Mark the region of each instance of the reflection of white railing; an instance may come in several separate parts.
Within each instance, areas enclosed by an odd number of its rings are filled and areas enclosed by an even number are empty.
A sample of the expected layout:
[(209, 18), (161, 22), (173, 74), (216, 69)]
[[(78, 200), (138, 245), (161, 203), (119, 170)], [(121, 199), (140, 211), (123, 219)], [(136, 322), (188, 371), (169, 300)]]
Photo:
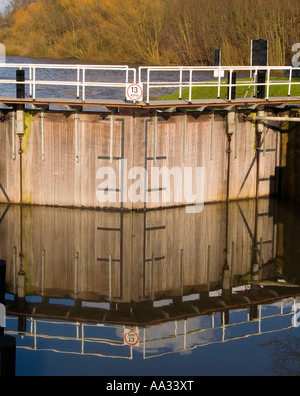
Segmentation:
[[(136, 330), (139, 335), (139, 346), (129, 346), (124, 341), (124, 326), (100, 325), (84, 323), (76, 323), (61, 321), (45, 320), (30, 318), (30, 332), (22, 333), (22, 340), (16, 344), (18, 348), (40, 351), (51, 351), (59, 353), (126, 359), (133, 359), (133, 351), (142, 352), (143, 358), (147, 359), (172, 353), (181, 353), (201, 347), (280, 331), (287, 330), (293, 327), (293, 319), (296, 313), (295, 308), (300, 297), (282, 300), (281, 302), (269, 305), (258, 305), (257, 310), (257, 318), (251, 317), (249, 309), (235, 310), (230, 311), (229, 316), (223, 311), (212, 315), (206, 315), (179, 321), (165, 323)], [(6, 334), (17, 336), (21, 333), (12, 328), (16, 327), (17, 317), (9, 317)]]
[[(270, 96), (270, 88), (276, 86), (287, 86), (286, 96), (291, 96), (293, 86), (300, 84), (299, 80), (293, 80), (293, 72), (300, 69), (289, 66), (265, 66), (261, 67), (257, 66), (236, 66), (204, 67), (139, 67), (139, 83), (144, 85), (146, 101), (148, 104), (150, 100), (150, 90), (165, 88), (175, 88), (179, 93), (180, 100), (184, 89), (189, 89), (189, 102), (192, 103), (193, 93), (193, 89), (197, 87), (208, 88), (217, 88), (217, 93), (216, 98), (221, 98), (221, 88), (228, 88), (228, 100), (232, 101), (232, 88), (237, 87), (243, 87), (247, 89), (254, 87), (264, 86), (266, 90), (265, 98), (268, 100)], [(284, 71), (288, 77), (284, 80), (271, 80), (271, 74), (282, 74)], [(258, 82), (256, 77), (259, 71), (266, 71), (266, 81), (262, 83)], [(243, 76), (242, 80), (234, 82), (233, 78), (235, 72)], [(245, 81), (245, 75), (250, 75), (254, 77), (251, 81)], [(162, 81), (162, 73), (168, 75), (169, 80)], [(228, 80), (223, 80), (226, 74), (228, 75)]]
[[(17, 348), (38, 351), (49, 351), (66, 354), (83, 355), (124, 359), (133, 359), (132, 347), (125, 344), (123, 338), (123, 326), (100, 326), (86, 323), (57, 321), (47, 319), (43, 320), (30, 318), (30, 332), (21, 333), (17, 331), (11, 330), (6, 331), (7, 335), (17, 336), (21, 334), (23, 340), (19, 346), (17, 343)], [(109, 331), (110, 330), (116, 331), (115, 338), (100, 337), (99, 335)], [(101, 353), (96, 350), (108, 348), (111, 353)], [(89, 330), (96, 334), (93, 336), (85, 334)], [(9, 320), (17, 321), (17, 317), (10, 317)], [(121, 348), (124, 352), (124, 354), (119, 353)], [(114, 354), (113, 351), (119, 352)]]
[[(37, 64), (0, 64), (0, 70), (2, 74), (8, 71), (24, 70), (27, 75), (24, 82), (15, 80), (17, 78), (0, 78), (0, 84), (17, 85), (15, 84), (29, 86), (29, 97), (36, 100), (36, 89), (39, 87), (47, 87), (51, 86), (62, 87), (76, 87), (77, 99), (86, 100), (86, 92), (88, 87), (105, 88), (124, 88), (124, 94), (127, 84), (136, 82), (136, 69), (125, 66), (110, 65), (110, 66), (71, 65)], [(66, 72), (65, 79), (54, 79), (64, 72)], [(116, 77), (116, 72), (118, 72), (120, 81), (113, 81)], [(49, 79), (49, 75), (45, 71), (53, 73), (53, 78)], [(75, 75), (71, 78), (72, 71)]]
[[(279, 303), (267, 306), (258, 305), (258, 315), (256, 319), (250, 319), (249, 310), (243, 310), (247, 317), (246, 320), (241, 320), (230, 323), (226, 323), (225, 312), (206, 317), (212, 322), (205, 328), (193, 330), (188, 330), (188, 327), (192, 320), (184, 320), (182, 330), (179, 335), (178, 328), (178, 322), (174, 322), (174, 330), (173, 334), (166, 335), (162, 338), (147, 338), (147, 334), (151, 329), (144, 329), (143, 355), (144, 359), (147, 359), (173, 353), (179, 353), (214, 344), (223, 343), (246, 338), (287, 330), (293, 328), (293, 319), (296, 313), (295, 309), (297, 298), (283, 300)], [(284, 320), (282, 327), (277, 323), (273, 326), (263, 328), (269, 320)], [(272, 314), (267, 311), (277, 310), (277, 313)], [(239, 311), (230, 311), (233, 314)], [(220, 324), (216, 325), (218, 319)]]

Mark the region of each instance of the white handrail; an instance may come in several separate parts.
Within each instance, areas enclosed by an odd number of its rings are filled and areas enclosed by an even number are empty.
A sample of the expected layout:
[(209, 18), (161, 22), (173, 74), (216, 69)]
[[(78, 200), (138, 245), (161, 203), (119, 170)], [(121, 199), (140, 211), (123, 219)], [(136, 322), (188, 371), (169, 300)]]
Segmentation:
[[(270, 99), (270, 87), (277, 85), (287, 85), (288, 89), (287, 96), (291, 96), (291, 89), (293, 85), (300, 85), (299, 81), (293, 81), (293, 71), (300, 71), (300, 67), (296, 68), (289, 66), (202, 66), (183, 66), (175, 67), (173, 66), (161, 67), (156, 66), (150, 67), (143, 66), (139, 68), (139, 84), (146, 84), (146, 103), (150, 103), (150, 90), (162, 88), (177, 88), (179, 92), (179, 99), (181, 99), (183, 89), (189, 88), (189, 102), (192, 103), (192, 90), (196, 87), (213, 87), (218, 88), (218, 98), (220, 98), (222, 87), (229, 88), (228, 100), (232, 101), (232, 87), (250, 86), (253, 87), (266, 86), (266, 99)], [(239, 72), (241, 73), (252, 72), (256, 77), (259, 71), (266, 71), (266, 79), (265, 83), (259, 83), (256, 81), (250, 81), (246, 82), (241, 80), (233, 84), (233, 72)], [(286, 81), (271, 81), (271, 72), (288, 72), (289, 76)], [(172, 81), (158, 81), (154, 78), (155, 73), (167, 73), (173, 76)], [(194, 76), (197, 71), (203, 73), (200, 80), (194, 82)], [(229, 77), (228, 82), (222, 81), (222, 76), (228, 73)], [(214, 81), (211, 77), (211, 72), (219, 77)], [(147, 76), (146, 81), (143, 77), (143, 73), (147, 72)], [(183, 75), (184, 73), (189, 76), (184, 80)], [(203, 78), (205, 73), (207, 74), (207, 79)]]
[[(23, 82), (10, 78), (0, 78), (0, 84), (6, 84), (10, 85), (14, 84), (29, 86), (29, 95), (34, 101), (36, 98), (36, 88), (42, 86), (65, 86), (76, 87), (76, 93), (77, 99), (81, 99), (84, 103), (86, 99), (86, 87), (97, 87), (124, 88), (124, 90), (129, 83), (132, 84), (136, 83), (136, 76), (137, 70), (128, 66), (112, 65), (80, 65), (58, 64), (24, 64), (20, 63), (16, 64), (1, 63), (0, 66), (0, 70), (7, 69), (23, 70), (27, 72), (30, 78)], [(56, 75), (61, 71), (76, 71), (76, 77), (63, 81), (55, 79), (55, 75)], [(87, 81), (86, 76), (88, 71), (102, 71), (106, 78), (101, 77), (101, 79), (97, 77), (96, 81)], [(119, 82), (108, 81), (109, 76), (105, 74), (111, 72), (125, 72)], [(39, 77), (37, 80), (37, 74), (44, 70), (53, 70), (54, 74), (53, 79)], [(114, 76), (113, 76), (109, 80), (113, 80)], [(80, 97), (80, 91), (82, 92)]]
[[(216, 99), (221, 97), (221, 88), (228, 88), (228, 101), (232, 101), (232, 89), (238, 87), (257, 87), (262, 86), (266, 88), (265, 99), (270, 99), (270, 89), (274, 86), (287, 86), (287, 96), (291, 96), (293, 86), (300, 85), (300, 81), (293, 79), (293, 71), (300, 71), (300, 67), (296, 68), (289, 66), (184, 66), (147, 67), (143, 66), (138, 68), (138, 82), (137, 78), (137, 69), (124, 65), (98, 65), (44, 64), (0, 63), (0, 73), (5, 69), (26, 70), (26, 81), (16, 81), (16, 76), (12, 77), (10, 72), (6, 79), (2, 72), (0, 79), (0, 84), (13, 85), (24, 85), (29, 87), (29, 97), (36, 101), (36, 88), (55, 86), (76, 87), (76, 99), (86, 102), (87, 87), (102, 88), (125, 88), (130, 84), (138, 83), (143, 86), (145, 94), (145, 102), (149, 105), (152, 91), (165, 88), (171, 88), (179, 92), (179, 99), (182, 99), (183, 89), (188, 89), (188, 99), (191, 104), (193, 97), (193, 88), (217, 88)], [(265, 82), (238, 80), (233, 82), (233, 73), (247, 74), (251, 71), (251, 75), (257, 76), (260, 71), (265, 71)], [(278, 74), (286, 73), (286, 80), (271, 80), (271, 73)], [(74, 75), (67, 76), (59, 77), (61, 71), (73, 71)], [(52, 75), (40, 75), (43, 70), (53, 71)], [(101, 75), (89, 76), (90, 71), (100, 71)], [(101, 94), (101, 97), (93, 99), (110, 99)], [(115, 72), (121, 72), (117, 80)], [(225, 73), (228, 73), (228, 80), (225, 80)], [(125, 99), (123, 95), (118, 99)], [(168, 73), (165, 77), (163, 73)]]

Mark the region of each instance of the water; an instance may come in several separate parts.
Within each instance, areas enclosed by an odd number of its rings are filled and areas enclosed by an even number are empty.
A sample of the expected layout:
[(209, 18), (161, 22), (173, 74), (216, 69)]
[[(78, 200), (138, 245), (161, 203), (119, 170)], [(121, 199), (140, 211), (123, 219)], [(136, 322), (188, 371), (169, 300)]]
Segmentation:
[[(77, 70), (59, 69), (36, 69), (36, 81), (59, 81), (59, 85), (36, 85), (36, 98), (58, 98), (77, 99), (77, 87), (63, 84), (67, 81), (77, 82)], [(126, 75), (125, 71), (113, 71), (87, 70), (85, 78), (86, 84), (86, 88), (85, 93), (86, 99), (117, 99), (121, 100), (125, 98), (125, 89), (117, 87), (95, 87), (87, 85), (90, 82), (99, 82), (106, 83), (110, 82), (117, 83), (126, 83)], [(48, 59), (35, 59), (19, 57), (9, 57), (5, 60), (7, 64), (36, 64), (61, 65), (67, 64), (71, 67), (82, 64), (93, 66), (98, 66), (94, 63), (85, 64), (79, 61), (59, 61)], [(180, 79), (180, 73), (165, 71), (151, 71), (151, 79), (157, 82), (174, 82), (179, 83)], [(16, 93), (15, 84), (0, 84), (1, 96), (6, 97), (15, 97)], [(158, 97), (178, 92), (179, 88), (175, 86), (174, 88), (161, 88), (151, 89), (151, 96)], [(194, 71), (193, 76), (193, 82), (206, 81), (213, 79), (213, 73), (205, 73)], [(16, 74), (16, 69), (0, 69), (0, 79), (4, 79), (15, 80)], [(182, 78), (183, 82), (188, 82), (190, 77), (189, 71), (184, 71)], [(142, 72), (142, 81), (147, 82), (147, 73), (144, 69)], [(25, 94), (26, 98), (30, 96), (29, 85), (26, 85)], [(25, 70), (25, 80), (30, 81), (29, 70)], [(129, 82), (133, 82), (133, 72), (129, 72)], [(136, 67), (136, 74), (138, 79), (138, 67)], [(79, 94), (82, 95), (82, 88)]]
[[(263, 199), (227, 204), (207, 205), (201, 214), (186, 214), (184, 208), (142, 213), (125, 213), (38, 207), (0, 206), (0, 257), (7, 262), (7, 288), (6, 292), (7, 320), (6, 334), (15, 335), (17, 342), (17, 356), (16, 375), (21, 376), (63, 375), (124, 376), (156, 376), (275, 375), (300, 375), (300, 329), (293, 326), (294, 305), (300, 303), (299, 230), (299, 204)], [(26, 298), (18, 298), (17, 274), (21, 266), (26, 272)], [(124, 334), (131, 332), (139, 338), (126, 337), (127, 341), (138, 345), (130, 346), (124, 342)], [(228, 263), (230, 271), (224, 270), (224, 263)], [(231, 287), (228, 291), (227, 278)]]

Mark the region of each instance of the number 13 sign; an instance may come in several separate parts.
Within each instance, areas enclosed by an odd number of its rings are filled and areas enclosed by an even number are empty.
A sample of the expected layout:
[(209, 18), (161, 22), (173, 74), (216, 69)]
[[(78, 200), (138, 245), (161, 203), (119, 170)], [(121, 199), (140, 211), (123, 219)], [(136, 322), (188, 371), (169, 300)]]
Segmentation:
[(139, 346), (139, 336), (138, 332), (132, 331), (134, 330), (124, 329), (124, 340), (125, 344), (132, 346)]
[(128, 84), (126, 88), (126, 100), (133, 101), (142, 101), (143, 99), (143, 86), (138, 84)]

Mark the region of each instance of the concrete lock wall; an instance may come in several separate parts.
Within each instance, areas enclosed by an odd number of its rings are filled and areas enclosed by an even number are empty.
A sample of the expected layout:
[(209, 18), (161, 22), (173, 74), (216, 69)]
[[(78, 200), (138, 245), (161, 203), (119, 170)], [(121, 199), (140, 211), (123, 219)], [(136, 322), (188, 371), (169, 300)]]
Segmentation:
[[(151, 201), (151, 167), (179, 168), (184, 176), (184, 168), (204, 167), (205, 173), (205, 202), (213, 202), (226, 201), (229, 181), (229, 199), (243, 199), (256, 197), (257, 188), (256, 133), (255, 124), (246, 122), (236, 114), (231, 126), (232, 136), (229, 148), (228, 137), (228, 113), (161, 113), (152, 114), (149, 110), (131, 109), (120, 110), (116, 115), (79, 112), (81, 113), (54, 111), (43, 113), (24, 111), (24, 133), (21, 150), (17, 130), (13, 126), (15, 122), (15, 112), (9, 112), (0, 125), (0, 188), (0, 202), (21, 202), (30, 204), (98, 208), (104, 207), (134, 209), (169, 207), (190, 204), (182, 193), (182, 201), (174, 199), (174, 186), (171, 180), (171, 193), (169, 202), (164, 202), (161, 194), (158, 202)], [(147, 169), (149, 179), (146, 187), (148, 202), (132, 202), (131, 195), (123, 205), (120, 200), (120, 193), (116, 193), (116, 202), (98, 202), (97, 189), (107, 178), (97, 179), (98, 171), (106, 167), (113, 169), (116, 176), (116, 185), (108, 188), (120, 190), (127, 183), (127, 192), (138, 179), (128, 180), (128, 174), (132, 168)], [(276, 168), (279, 164), (280, 144), (280, 134), (272, 129), (266, 129), (264, 133), (260, 153), (258, 197), (267, 196), (274, 191)], [(120, 172), (121, 159), (126, 160), (126, 169)], [(164, 182), (160, 179), (159, 190), (165, 189)], [(228, 162), (231, 168), (228, 173)], [(122, 174), (123, 182), (119, 181)]]

